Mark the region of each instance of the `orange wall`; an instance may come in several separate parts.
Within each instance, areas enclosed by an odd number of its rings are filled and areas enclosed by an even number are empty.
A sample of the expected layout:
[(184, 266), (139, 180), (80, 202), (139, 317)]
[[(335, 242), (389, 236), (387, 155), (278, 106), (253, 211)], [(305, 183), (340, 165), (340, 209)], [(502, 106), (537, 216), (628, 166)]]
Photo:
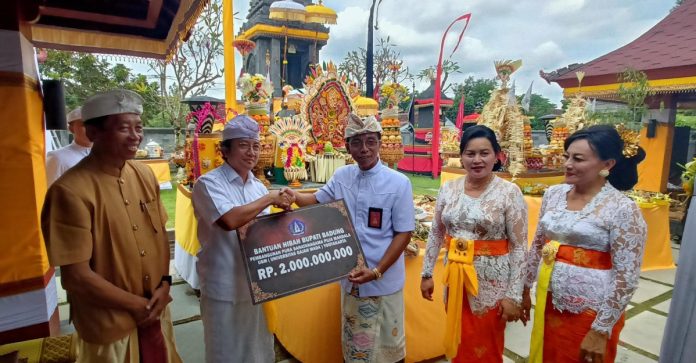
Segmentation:
[(663, 123), (658, 123), (655, 137), (651, 138), (646, 138), (647, 128), (643, 127), (641, 131), (640, 142), (640, 146), (646, 151), (646, 157), (644, 161), (638, 165), (639, 180), (634, 189), (656, 192), (665, 192), (668, 179), (671, 158), (673, 134), (674, 130), (673, 126)]

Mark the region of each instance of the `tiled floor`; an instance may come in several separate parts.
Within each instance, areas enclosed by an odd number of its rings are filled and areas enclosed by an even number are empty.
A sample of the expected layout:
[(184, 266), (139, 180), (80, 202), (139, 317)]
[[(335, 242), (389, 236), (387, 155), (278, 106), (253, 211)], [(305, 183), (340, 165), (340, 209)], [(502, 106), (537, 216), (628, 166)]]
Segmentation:
[(653, 309), (666, 313), (669, 313), (670, 303), (671, 305), (671, 299), (669, 299), (661, 303), (657, 304), (653, 306)]
[[(671, 298), (671, 292), (676, 269), (642, 272), (638, 289), (629, 308), (630, 313), (624, 329), (621, 334), (621, 341), (616, 362), (625, 363), (643, 363), (656, 362), (659, 351), (665, 324)], [(204, 350), (202, 326), (200, 319), (200, 310), (197, 298), (187, 284), (179, 280), (171, 289), (174, 300), (171, 306), (173, 320), (175, 324), (175, 333), (179, 352), (184, 362), (198, 363), (204, 361)], [(506, 348), (509, 353), (503, 360), (507, 363), (523, 363), (529, 354), (529, 343), (531, 332), (531, 323), (526, 327), (519, 323), (508, 324), (506, 331)], [(60, 279), (56, 279), (59, 285), (59, 293), (61, 329), (67, 333), (75, 330), (67, 323), (68, 307), (64, 291), (60, 286)], [(676, 255), (679, 249), (675, 248)]]
[(197, 297), (193, 293), (193, 292), (187, 284), (184, 283), (171, 286), (170, 293), (175, 303), (171, 305), (172, 322), (177, 322), (189, 318), (200, 316), (200, 309)]
[(672, 287), (646, 280), (641, 278), (639, 282), (639, 286), (633, 297), (630, 301), (637, 304), (646, 302), (648, 300), (652, 299), (672, 290)]
[(615, 362), (618, 363), (655, 363), (656, 361), (651, 358), (647, 357), (646, 356), (627, 349), (623, 347), (618, 347), (617, 356)]
[(627, 320), (624, 329), (621, 334), (621, 341), (658, 356), (667, 318), (648, 311), (645, 311)]
[(175, 336), (177, 349), (183, 361), (187, 363), (203, 363), (205, 355), (204, 353), (203, 334), (203, 326), (201, 320), (190, 322), (190, 323), (175, 325)]

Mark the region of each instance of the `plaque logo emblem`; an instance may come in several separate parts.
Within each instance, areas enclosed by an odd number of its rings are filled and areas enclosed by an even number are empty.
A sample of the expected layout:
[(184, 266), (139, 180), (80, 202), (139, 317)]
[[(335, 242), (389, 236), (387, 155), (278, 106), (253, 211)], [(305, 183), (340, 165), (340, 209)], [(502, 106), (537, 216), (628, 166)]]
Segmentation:
[(289, 231), (291, 234), (295, 236), (304, 234), (306, 230), (305, 223), (300, 220), (296, 219), (294, 219), (288, 226)]

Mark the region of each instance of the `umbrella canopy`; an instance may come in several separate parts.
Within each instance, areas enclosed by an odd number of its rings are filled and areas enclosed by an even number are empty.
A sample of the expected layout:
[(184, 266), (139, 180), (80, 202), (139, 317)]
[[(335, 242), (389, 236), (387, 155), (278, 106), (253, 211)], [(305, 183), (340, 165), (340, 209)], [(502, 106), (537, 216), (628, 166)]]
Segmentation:
[(280, 1), (276, 1), (271, 4), (269, 10), (270, 10), (269, 17), (270, 19), (279, 20), (283, 20), (305, 22), (306, 15), (306, 11), (304, 6), (291, 0), (284, 0)]
[(334, 10), (323, 5), (323, 2), (320, 0), (318, 4), (313, 4), (305, 6), (306, 13), (306, 17), (305, 21), (308, 23), (331, 24), (337, 24), (337, 15)]
[(199, 15), (208, 1), (202, 0), (166, 0), (154, 1), (144, 0), (110, 1), (54, 0), (43, 0), (39, 9), (38, 19), (31, 23), (30, 39), (36, 47), (109, 54), (118, 54), (163, 59), (169, 59), (175, 54), (179, 44), (187, 38)]
[(239, 52), (243, 57), (245, 57), (249, 54), (255, 49), (256, 43), (250, 40), (245, 39), (241, 38), (238, 38), (233, 41), (233, 45)]

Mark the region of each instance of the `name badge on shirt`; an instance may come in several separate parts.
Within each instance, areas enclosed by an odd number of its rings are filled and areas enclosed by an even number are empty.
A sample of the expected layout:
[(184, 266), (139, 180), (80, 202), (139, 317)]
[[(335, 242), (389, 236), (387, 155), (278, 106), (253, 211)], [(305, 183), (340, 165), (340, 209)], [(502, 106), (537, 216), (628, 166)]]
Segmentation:
[(381, 208), (375, 208), (371, 207), (369, 208), (368, 219), (368, 227), (372, 228), (381, 229), (382, 227), (382, 221), (383, 209)]

